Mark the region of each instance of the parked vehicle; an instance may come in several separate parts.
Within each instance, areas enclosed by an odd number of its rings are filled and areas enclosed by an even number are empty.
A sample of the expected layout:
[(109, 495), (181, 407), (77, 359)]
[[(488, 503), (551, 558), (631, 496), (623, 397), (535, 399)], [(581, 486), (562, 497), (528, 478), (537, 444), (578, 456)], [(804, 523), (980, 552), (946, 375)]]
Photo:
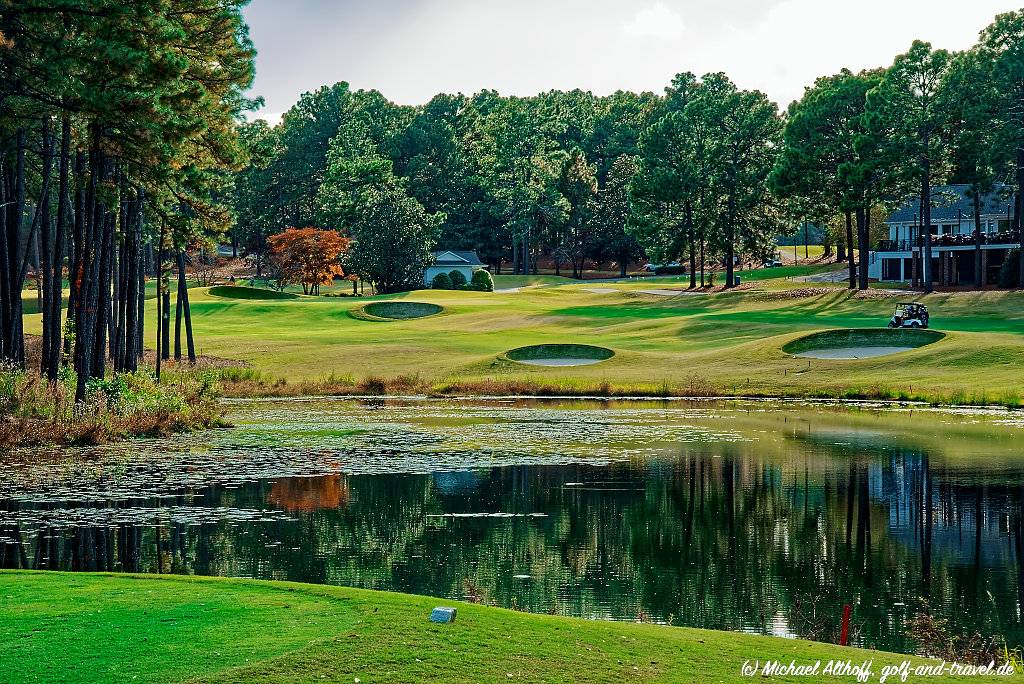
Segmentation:
[(641, 271), (657, 274), (672, 275), (682, 274), (686, 272), (686, 267), (677, 261), (673, 261), (666, 264), (656, 264), (648, 263), (641, 268)]
[(889, 328), (920, 328), (927, 329), (929, 326), (929, 313), (926, 305), (916, 302), (897, 304), (895, 311), (888, 325)]

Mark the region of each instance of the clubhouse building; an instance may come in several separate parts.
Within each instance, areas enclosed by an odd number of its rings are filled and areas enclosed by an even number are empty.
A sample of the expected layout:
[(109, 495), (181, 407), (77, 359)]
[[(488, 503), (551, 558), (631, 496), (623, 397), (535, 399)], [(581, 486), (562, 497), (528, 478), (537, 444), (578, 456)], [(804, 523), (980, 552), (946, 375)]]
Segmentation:
[[(934, 284), (942, 286), (973, 285), (976, 281), (976, 271), (979, 261), (985, 285), (997, 283), (1000, 270), (1010, 251), (1020, 247), (1020, 237), (1012, 226), (1013, 210), (1013, 194), (1009, 187), (998, 185), (980, 200), (981, 240), (975, 239), (975, 206), (967, 185), (942, 185), (933, 187), (931, 212), (932, 258), (930, 273)], [(925, 252), (919, 199), (914, 196), (887, 218), (888, 239), (880, 241), (869, 257), (869, 278), (881, 281), (905, 282), (920, 285), (924, 277), (923, 260)]]

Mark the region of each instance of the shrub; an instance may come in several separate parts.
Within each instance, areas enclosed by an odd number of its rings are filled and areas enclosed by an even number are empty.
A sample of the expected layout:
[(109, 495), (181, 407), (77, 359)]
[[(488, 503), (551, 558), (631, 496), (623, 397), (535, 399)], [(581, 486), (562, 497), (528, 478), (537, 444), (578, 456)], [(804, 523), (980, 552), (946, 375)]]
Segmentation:
[(163, 436), (173, 432), (194, 430), (222, 425), (216, 377), (208, 371), (182, 373), (159, 384), (145, 371), (115, 374), (89, 382), (85, 402), (75, 403), (75, 377), (73, 371), (62, 371), (59, 381), (51, 384), (37, 373), (2, 367), (0, 371), (0, 450), (21, 446), (81, 444), (97, 444), (140, 436)]
[(452, 280), (448, 274), (444, 273), (439, 273), (432, 279), (431, 288), (437, 290), (448, 290), (453, 289), (453, 285)]
[(475, 271), (471, 280), (472, 289), (489, 292), (493, 291), (494, 287), (493, 279), (490, 273), (486, 270), (482, 269)]
[(1015, 288), (1020, 286), (1020, 253), (1017, 249), (1008, 251), (1006, 258), (1000, 270), (999, 281), (999, 286), (1003, 288)]
[(467, 280), (461, 271), (453, 270), (449, 274), (449, 276), (453, 289), (460, 289), (466, 286)]

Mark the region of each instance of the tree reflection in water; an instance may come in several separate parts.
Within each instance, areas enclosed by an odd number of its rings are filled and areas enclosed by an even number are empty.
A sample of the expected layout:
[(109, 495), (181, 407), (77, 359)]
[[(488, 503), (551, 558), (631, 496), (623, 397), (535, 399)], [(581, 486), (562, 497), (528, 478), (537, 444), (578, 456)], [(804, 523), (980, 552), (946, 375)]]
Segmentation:
[[(628, 620), (642, 617), (684, 625), (837, 640), (843, 604), (853, 604), (855, 643), (901, 652), (915, 649), (904, 628), (921, 600), (958, 630), (1005, 635), (1011, 648), (1024, 644), (1019, 608), (1024, 602), (1024, 570), (1021, 565), (1024, 485), (1005, 473), (975, 471), (916, 447), (842, 443), (795, 432), (788, 437), (784, 456), (761, 454), (756, 441), (683, 444), (670, 455), (645, 457), (608, 465), (509, 466), (458, 472), (267, 479), (248, 484), (211, 486), (170, 498), (110, 502), (93, 507), (159, 509), (144, 519), (101, 525), (70, 525), (47, 513), (47, 504), (0, 501), (0, 567), (224, 575), (347, 585), (476, 600), (532, 611)], [(281, 510), (288, 516), (242, 520), (177, 520), (171, 511), (200, 501), (211, 510)]]

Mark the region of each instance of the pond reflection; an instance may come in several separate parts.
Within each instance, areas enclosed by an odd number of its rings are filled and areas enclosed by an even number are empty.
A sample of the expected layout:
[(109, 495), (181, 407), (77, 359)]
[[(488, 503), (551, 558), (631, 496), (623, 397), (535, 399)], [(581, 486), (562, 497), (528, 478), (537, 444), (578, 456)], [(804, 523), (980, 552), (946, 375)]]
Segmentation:
[(537, 612), (626, 620), (639, 619), (836, 641), (843, 604), (852, 604), (854, 642), (888, 650), (913, 651), (906, 623), (923, 604), (958, 631), (1005, 635), (1010, 647), (1024, 645), (1022, 553), (1022, 427), (1015, 414), (887, 411), (769, 404), (394, 403), (368, 408), (352, 401), (240, 404), (237, 430), (149, 445), (139, 454), (117, 449), (55, 455), (21, 455), (0, 469), (0, 567), (207, 574), (349, 585), (477, 601)]

